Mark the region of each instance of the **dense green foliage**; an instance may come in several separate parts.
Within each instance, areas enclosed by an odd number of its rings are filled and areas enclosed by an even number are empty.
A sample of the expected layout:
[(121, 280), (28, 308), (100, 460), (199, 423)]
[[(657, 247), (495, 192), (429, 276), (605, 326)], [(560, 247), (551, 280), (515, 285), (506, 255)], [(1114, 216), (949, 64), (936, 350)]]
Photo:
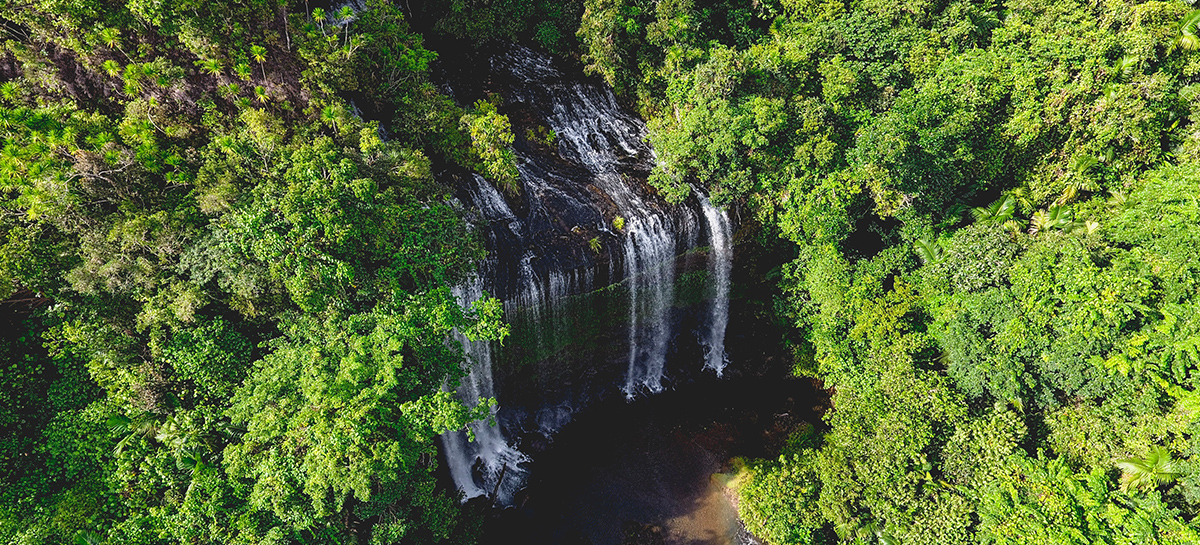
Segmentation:
[[(794, 325), (795, 372), (821, 379), (835, 394), (823, 427), (801, 431), (779, 458), (749, 462), (739, 480), (739, 512), (751, 530), (773, 543), (1194, 543), (1200, 541), (1200, 438), (1194, 433), (1200, 411), (1200, 142), (1200, 13), (1179, 1), (970, 0), (930, 1), (461, 0), (331, 11), (290, 2), (81, 3), (28, 0), (0, 9), (5, 41), (0, 64), (0, 192), (0, 289), (17, 311), (5, 331), (0, 453), (0, 537), (18, 543), (363, 543), (470, 542), (477, 522), (432, 481), (432, 436), (480, 417), (439, 390), (461, 374), (461, 353), (444, 341), (455, 328), (479, 339), (504, 337), (495, 300), (464, 309), (445, 289), (467, 276), (483, 250), (430, 172), (436, 161), (482, 172), (510, 194), (517, 191), (512, 125), (491, 100), (461, 110), (427, 80), (435, 55), (407, 25), (406, 13), (433, 32), (482, 45), (494, 38), (523, 40), (576, 59), (641, 110), (659, 159), (650, 181), (668, 200), (681, 201), (696, 186), (755, 217), (762, 242), (785, 240), (799, 257), (782, 267), (778, 315)], [(390, 114), (385, 131), (357, 116), (347, 97)]]
[[(498, 302), (485, 299), (465, 309), (447, 289), (470, 275), (483, 249), (430, 171), (434, 159), (507, 174), (513, 168), (511, 127), (493, 108), (482, 115), (461, 111), (428, 81), (428, 63), (436, 57), (408, 27), (401, 10), (377, 1), (365, 12), (311, 10), (284, 2), (90, 3), (36, 1), (9, 3), (0, 12), (5, 33), (0, 62), (0, 186), (5, 206), (0, 222), (0, 294), (9, 299), (0, 408), (1, 540), (7, 543), (385, 543), (470, 542), (478, 521), (460, 508), (457, 496), (434, 486), (435, 435), (486, 415), (488, 402), (469, 410), (441, 389), (463, 375), (462, 351), (447, 340), (455, 329), (473, 338), (503, 338)], [(377, 109), (394, 110), (384, 139), (378, 122), (363, 122), (345, 96)]]
[(660, 160), (651, 181), (670, 199), (683, 199), (698, 181), (720, 202), (746, 207), (772, 232), (796, 244), (800, 257), (786, 267), (781, 312), (796, 325), (797, 371), (817, 377), (837, 391), (817, 445), (749, 466), (740, 488), (742, 519), (771, 543), (1195, 543), (1198, 508), (1196, 416), (1200, 370), (1200, 270), (1196, 266), (1200, 184), (1194, 115), (1200, 71), (1194, 14), (1181, 2), (860, 2), (791, 0), (711, 7), (686, 0), (589, 1), (579, 32), (588, 69), (639, 101)]

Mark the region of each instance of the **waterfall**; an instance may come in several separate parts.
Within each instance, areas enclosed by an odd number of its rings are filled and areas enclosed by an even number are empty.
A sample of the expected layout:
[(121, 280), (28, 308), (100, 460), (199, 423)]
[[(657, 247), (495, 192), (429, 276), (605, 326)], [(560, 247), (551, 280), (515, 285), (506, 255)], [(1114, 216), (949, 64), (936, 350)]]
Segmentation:
[[(584, 166), (592, 176), (596, 187), (614, 202), (625, 222), (620, 254), (624, 262), (626, 286), (629, 292), (628, 367), (623, 391), (629, 399), (643, 389), (653, 393), (660, 392), (671, 335), (669, 319), (674, 296), (675, 260), (677, 253), (677, 233), (690, 234), (697, 220), (692, 209), (678, 210), (682, 220), (678, 222), (634, 188), (622, 174), (632, 164), (648, 165), (653, 154), (644, 141), (646, 133), (644, 124), (620, 108), (610, 89), (591, 84), (565, 79), (545, 56), (520, 46), (495, 59), (494, 63), (528, 83), (514, 91), (520, 101), (546, 103), (546, 122), (559, 138), (559, 154)], [(600, 224), (598, 230), (612, 232), (607, 224)], [(548, 87), (555, 92), (543, 94)]]
[(711, 248), (709, 253), (708, 266), (709, 277), (715, 288), (712, 304), (708, 330), (702, 339), (706, 349), (705, 360), (705, 368), (715, 371), (718, 377), (722, 376), (727, 360), (724, 345), (725, 336), (729, 318), (729, 298), (732, 263), (731, 225), (727, 212), (714, 207), (706, 196), (696, 192), (709, 232)]
[[(494, 501), (504, 504), (511, 502), (512, 496), (524, 483), (525, 469), (520, 465), (528, 459), (521, 452), (509, 445), (499, 425), (486, 422), (474, 422), (469, 425), (473, 439), (464, 431), (447, 432), (441, 437), (451, 477), (467, 499), (480, 496), (494, 496)], [(493, 382), (494, 343), (489, 341), (471, 341), (457, 331), (453, 335), (463, 348), (468, 366), (468, 373), (462, 380), (456, 392), (461, 402), (473, 408), (481, 398), (493, 398), (496, 394)], [(466, 189), (480, 216), (476, 221), (497, 230), (519, 233), (522, 225), (501, 194), (481, 176), (475, 175)], [(492, 276), (496, 260), (490, 259), (482, 264), (480, 274), (464, 284), (451, 289), (459, 304), (465, 308), (483, 296), (485, 278)], [(498, 409), (493, 406), (493, 418)]]
[[(470, 221), (481, 229), (488, 253), (478, 280), (455, 291), (463, 305), (481, 296), (483, 290), (503, 301), (506, 319), (515, 333), (504, 346), (459, 338), (470, 361), (470, 371), (457, 391), (462, 401), (472, 406), (481, 397), (504, 396), (494, 414), (500, 425), (472, 424), (474, 442), (463, 432), (443, 434), (442, 443), (453, 481), (469, 497), (494, 494), (496, 502), (508, 505), (525, 480), (525, 451), (535, 453), (594, 396), (623, 393), (626, 398), (662, 391), (675, 333), (683, 320), (698, 320), (705, 329), (699, 340), (708, 365), (720, 374), (724, 367), (724, 334), (727, 321), (730, 249), (729, 218), (702, 198), (673, 206), (658, 198), (645, 182), (654, 161), (643, 121), (621, 108), (610, 88), (561, 72), (550, 57), (517, 45), (485, 58), (486, 66), (446, 63), (445, 70), (461, 70), (462, 78), (449, 80), (445, 89), (467, 103), (483, 93), (499, 93), (518, 133), (546, 126), (557, 136), (552, 145), (519, 139), (514, 145), (521, 191), (516, 195), (503, 195), (481, 175), (459, 176), (459, 197), (475, 215)], [(677, 275), (699, 273), (699, 254), (687, 252), (698, 245), (704, 232), (713, 244), (707, 262), (718, 295), (709, 315), (699, 319), (701, 302), (677, 305)]]
[(644, 221), (640, 218), (629, 225), (624, 251), (628, 275), (628, 287), (630, 295), (630, 315), (628, 329), (629, 350), (628, 369), (624, 389), (627, 398), (632, 399), (642, 387), (653, 393), (661, 392), (670, 333), (668, 319), (674, 296), (675, 268), (675, 244), (663, 228), (659, 217), (652, 217)]
[[(521, 464), (529, 459), (520, 451), (510, 446), (498, 425), (483, 420), (468, 424), (475, 439), (472, 441), (466, 431), (452, 431), (441, 435), (452, 479), (467, 499), (484, 495), (493, 496), (495, 501), (501, 504), (510, 504), (513, 494), (523, 485), (525, 471)], [(481, 398), (491, 398), (495, 396), (492, 371), (493, 355), (493, 343), (489, 341), (472, 341), (456, 331), (453, 336), (462, 345), (469, 367), (468, 374), (462, 380), (457, 390), (458, 398), (469, 406), (476, 406)], [(483, 297), (482, 283), (477, 277), (465, 285), (453, 288), (452, 292), (460, 304), (465, 307)], [(493, 406), (493, 419), (496, 410)]]

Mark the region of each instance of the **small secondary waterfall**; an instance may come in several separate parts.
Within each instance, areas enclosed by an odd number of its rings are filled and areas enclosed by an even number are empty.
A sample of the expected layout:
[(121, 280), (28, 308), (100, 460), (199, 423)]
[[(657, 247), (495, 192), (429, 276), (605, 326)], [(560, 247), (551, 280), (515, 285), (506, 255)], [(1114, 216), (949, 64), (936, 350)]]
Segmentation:
[(704, 195), (697, 193), (698, 197), (709, 231), (711, 247), (708, 265), (710, 280), (714, 286), (714, 293), (708, 330), (701, 341), (706, 345), (705, 368), (715, 371), (718, 377), (722, 377), (727, 361), (725, 349), (725, 336), (729, 318), (729, 297), (732, 266), (732, 247), (731, 224), (726, 210), (717, 210)]
[[(485, 421), (469, 423), (473, 441), (465, 430), (448, 432), (442, 436), (452, 477), (457, 487), (469, 498), (487, 495), (493, 496), (498, 503), (507, 504), (524, 482), (524, 470), (520, 465), (527, 460), (524, 454), (509, 445), (498, 425)], [(471, 407), (477, 405), (480, 399), (494, 397), (492, 366), (493, 362), (493, 343), (489, 341), (472, 341), (456, 331), (453, 335), (463, 347), (469, 366), (468, 374), (462, 380), (457, 390), (458, 397)], [(461, 305), (467, 306), (483, 297), (483, 287), (477, 276), (466, 285), (453, 288), (452, 292)]]
[[(481, 397), (496, 397), (501, 403), (495, 414), (500, 425), (473, 424), (474, 442), (463, 432), (444, 434), (441, 440), (452, 479), (467, 497), (488, 496), (508, 505), (526, 477), (524, 450), (534, 452), (591, 400), (620, 392), (628, 399), (664, 390), (670, 356), (679, 350), (676, 335), (684, 321), (702, 330), (697, 344), (685, 346), (686, 354), (702, 353), (703, 366), (721, 374), (725, 368), (725, 330), (729, 320), (729, 290), (732, 252), (729, 215), (714, 208), (701, 194), (673, 207), (654, 195), (645, 180), (654, 162), (643, 122), (621, 108), (608, 87), (562, 73), (550, 57), (516, 45), (486, 58), (486, 67), (452, 62), (442, 68), (463, 70), (457, 81), (451, 75), (448, 91), (465, 103), (487, 93), (498, 93), (518, 135), (549, 127), (556, 140), (518, 139), (514, 146), (521, 188), (520, 195), (503, 195), (480, 175), (461, 176), (459, 198), (473, 210), (489, 251), (477, 281), (456, 289), (463, 305), (487, 293), (504, 301), (505, 316), (515, 332), (504, 345), (460, 339), (471, 365), (457, 392), (464, 403), (473, 404)], [(678, 286), (683, 275), (707, 279), (703, 301)], [(710, 252), (691, 252), (707, 238)]]

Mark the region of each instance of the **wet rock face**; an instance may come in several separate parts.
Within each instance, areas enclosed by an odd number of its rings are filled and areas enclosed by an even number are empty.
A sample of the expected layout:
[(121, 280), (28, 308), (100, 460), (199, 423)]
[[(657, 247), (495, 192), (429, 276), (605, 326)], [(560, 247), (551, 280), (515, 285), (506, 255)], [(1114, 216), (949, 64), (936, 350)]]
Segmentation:
[[(645, 128), (640, 119), (620, 107), (610, 90), (596, 82), (584, 80), (574, 67), (557, 65), (549, 56), (519, 46), (505, 45), (502, 51), (482, 51), (443, 61), (441, 72), (452, 95), (464, 106), (492, 94), (501, 98), (500, 111), (512, 121), (522, 189), (519, 196), (479, 195), (478, 180), (463, 180), (460, 198), (476, 206), (482, 198), (490, 204), (480, 206), (495, 264), (490, 287), (494, 295), (508, 301), (529, 296), (530, 273), (548, 286), (550, 277), (588, 270), (595, 284), (580, 287), (588, 291), (628, 278), (623, 240), (634, 230), (630, 220), (659, 220), (675, 245), (685, 249), (694, 245), (698, 234), (696, 201), (673, 207), (657, 197), (645, 182), (653, 163), (653, 153), (644, 141)], [(530, 271), (522, 271), (519, 257), (528, 255)], [(619, 231), (612, 223), (620, 215), (627, 225)], [(601, 245), (598, 251), (592, 248), (593, 238)]]
[[(647, 130), (641, 120), (622, 108), (608, 87), (581, 77), (576, 67), (562, 66), (548, 56), (519, 46), (506, 45), (443, 60), (439, 69), (451, 94), (464, 106), (492, 94), (501, 97), (500, 111), (512, 120), (522, 191), (516, 196), (504, 195), (480, 175), (460, 175), (460, 200), (479, 213), (475, 221), (483, 228), (490, 256), (483, 269), (485, 291), (503, 300), (515, 330), (512, 342), (506, 343), (497, 379), (498, 388), (515, 402), (524, 388), (546, 401), (569, 403), (580, 395), (596, 395), (617, 388), (627, 396), (662, 390), (665, 362), (682, 315), (675, 309), (678, 277), (704, 267), (704, 256), (687, 255), (687, 251), (709, 241), (699, 203), (694, 197), (676, 207), (665, 202), (645, 183), (655, 157), (644, 139)], [(541, 429), (551, 424), (542, 407), (527, 407)]]

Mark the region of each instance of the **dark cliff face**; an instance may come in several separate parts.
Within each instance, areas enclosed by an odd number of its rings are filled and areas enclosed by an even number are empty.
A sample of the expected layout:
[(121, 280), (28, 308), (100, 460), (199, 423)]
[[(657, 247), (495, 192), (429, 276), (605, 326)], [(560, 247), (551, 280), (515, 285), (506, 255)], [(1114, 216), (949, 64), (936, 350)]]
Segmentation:
[[(688, 251), (708, 242), (695, 197), (678, 206), (667, 204), (645, 182), (655, 159), (644, 139), (645, 127), (635, 115), (621, 108), (611, 91), (600, 83), (583, 78), (576, 67), (562, 65), (550, 57), (519, 46), (499, 45), (490, 49), (443, 54), (437, 68), (446, 90), (464, 107), (493, 93), (501, 98), (500, 110), (513, 124), (521, 187), (519, 196), (504, 195), (479, 175), (459, 174), (460, 200), (479, 214), (475, 219), (485, 235), (490, 258), (481, 267), (483, 290), (505, 301), (507, 316), (514, 329), (497, 362), (497, 388), (507, 415), (528, 407), (529, 411), (546, 413), (544, 405), (575, 405), (581, 396), (608, 395), (621, 386), (630, 358), (630, 344), (645, 344), (629, 323), (644, 326), (656, 337), (672, 336), (689, 310), (675, 300), (687, 290), (673, 287), (689, 273), (704, 270), (704, 254)], [(541, 423), (523, 422), (522, 428), (554, 428), (561, 415), (526, 416)], [(646, 351), (670, 350), (651, 344)]]

